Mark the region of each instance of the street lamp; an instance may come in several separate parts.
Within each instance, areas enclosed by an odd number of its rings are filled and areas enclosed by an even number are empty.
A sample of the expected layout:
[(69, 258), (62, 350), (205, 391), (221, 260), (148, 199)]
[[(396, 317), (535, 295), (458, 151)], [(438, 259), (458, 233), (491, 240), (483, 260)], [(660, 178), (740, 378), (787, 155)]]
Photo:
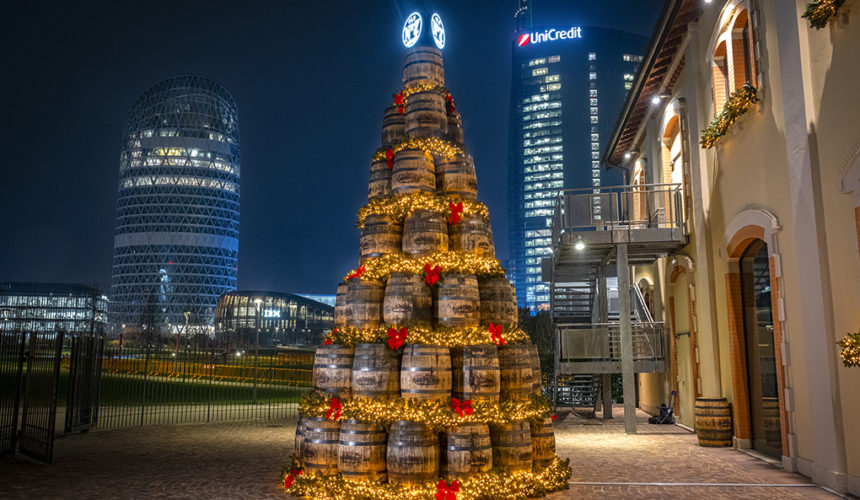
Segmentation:
[(254, 301), (256, 308), (257, 317), (256, 324), (256, 334), (255, 347), (254, 366), (253, 397), (253, 404), (257, 404), (257, 387), (258, 365), (259, 335), (260, 336), (261, 309), (262, 299), (257, 297)]

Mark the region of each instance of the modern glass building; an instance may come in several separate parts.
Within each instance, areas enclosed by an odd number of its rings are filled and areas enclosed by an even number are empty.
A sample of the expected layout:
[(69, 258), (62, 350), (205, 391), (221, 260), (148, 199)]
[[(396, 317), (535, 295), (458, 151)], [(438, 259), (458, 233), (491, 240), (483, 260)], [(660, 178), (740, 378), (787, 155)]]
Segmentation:
[(334, 307), (329, 305), (294, 294), (262, 291), (234, 291), (225, 294), (221, 297), (217, 307), (215, 324), (217, 337), (234, 344), (244, 342), (255, 342), (254, 336), (259, 328), (261, 345), (311, 344), (316, 346), (323, 333), (334, 327)]
[[(520, 0), (515, 23), (515, 34), (512, 44), (512, 78), (509, 123), (509, 148), (508, 152), (510, 248), (509, 277), (516, 286), (518, 305), (536, 310), (549, 305), (549, 287), (541, 279), (541, 260), (550, 255), (551, 226), (556, 197), (560, 189), (587, 188), (621, 184), (623, 180), (618, 169), (608, 171), (602, 167), (600, 155), (634, 79), (647, 38), (611, 29), (570, 25), (532, 27), (529, 1)], [(595, 216), (599, 217), (599, 207), (595, 207)]]
[(128, 114), (121, 153), (111, 294), (111, 319), (115, 325), (155, 324), (162, 333), (186, 327), (212, 333), (216, 305), (220, 296), (236, 287), (239, 225), (240, 148), (236, 104), (227, 90), (214, 80), (197, 76), (179, 76), (160, 82), (145, 92), (134, 104)]
[(39, 333), (63, 332), (68, 333), (89, 333), (104, 334), (107, 324), (108, 298), (96, 288), (75, 284), (10, 282), (0, 282), (0, 331)]

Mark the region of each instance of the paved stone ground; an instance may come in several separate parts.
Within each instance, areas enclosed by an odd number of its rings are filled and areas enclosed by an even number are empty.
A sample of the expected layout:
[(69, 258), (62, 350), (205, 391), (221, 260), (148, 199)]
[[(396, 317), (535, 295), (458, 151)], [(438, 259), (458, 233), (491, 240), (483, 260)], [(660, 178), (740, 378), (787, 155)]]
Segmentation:
[[(295, 420), (272, 423), (224, 423), (205, 425), (154, 426), (97, 432), (60, 438), (55, 443), (54, 465), (46, 466), (18, 458), (0, 460), (0, 499), (41, 498), (105, 499), (126, 498), (287, 499), (278, 481), (281, 468), (292, 450)], [(809, 484), (802, 476), (786, 473), (748, 455), (729, 449), (710, 449), (697, 447), (695, 436), (676, 426), (651, 426), (645, 423), (646, 414), (639, 414), (641, 434), (627, 437), (623, 432), (623, 419), (606, 422), (578, 418), (575, 414), (562, 414), (557, 426), (558, 455), (570, 458), (574, 473), (570, 490), (552, 494), (551, 500), (579, 498), (834, 498), (816, 486), (721, 486), (681, 485), (677, 483), (740, 484)]]

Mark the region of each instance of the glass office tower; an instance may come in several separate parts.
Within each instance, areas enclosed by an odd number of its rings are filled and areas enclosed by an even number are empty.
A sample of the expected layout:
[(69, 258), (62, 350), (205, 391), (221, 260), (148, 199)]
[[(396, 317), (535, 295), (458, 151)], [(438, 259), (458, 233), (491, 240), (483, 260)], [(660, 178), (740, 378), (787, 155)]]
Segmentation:
[(517, 12), (515, 35), (512, 44), (513, 60), (509, 126), (509, 149), (508, 153), (510, 246), (509, 277), (516, 286), (518, 305), (536, 310), (549, 307), (549, 285), (541, 281), (541, 260), (550, 255), (551, 226), (556, 197), (560, 189), (587, 188), (621, 184), (623, 180), (618, 169), (607, 171), (601, 165), (600, 154), (631, 86), (647, 40), (641, 36), (610, 29), (570, 25), (562, 25), (536, 28), (532, 26), (528, 3), (522, 0)]
[(162, 81), (146, 91), (135, 103), (128, 114), (121, 155), (111, 294), (111, 318), (115, 325), (156, 325), (161, 332), (195, 329), (212, 333), (215, 309), (220, 295), (235, 289), (238, 268), (240, 148), (236, 105), (226, 88), (211, 79), (195, 76), (181, 76)]

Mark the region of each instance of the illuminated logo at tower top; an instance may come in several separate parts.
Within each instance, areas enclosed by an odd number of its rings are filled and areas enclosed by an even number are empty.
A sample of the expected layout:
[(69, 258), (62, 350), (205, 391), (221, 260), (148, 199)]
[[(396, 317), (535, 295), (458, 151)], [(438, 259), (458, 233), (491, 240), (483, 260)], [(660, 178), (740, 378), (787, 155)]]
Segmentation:
[(522, 47), (541, 43), (567, 39), (578, 39), (582, 38), (582, 27), (572, 27), (566, 30), (560, 30), (553, 28), (545, 30), (541, 32), (529, 33), (522, 33), (517, 40), (517, 44)]
[(422, 26), (422, 16), (417, 12), (412, 12), (407, 18), (404, 24), (402, 34), (402, 40), (404, 45), (409, 48), (415, 45), (420, 37)]

